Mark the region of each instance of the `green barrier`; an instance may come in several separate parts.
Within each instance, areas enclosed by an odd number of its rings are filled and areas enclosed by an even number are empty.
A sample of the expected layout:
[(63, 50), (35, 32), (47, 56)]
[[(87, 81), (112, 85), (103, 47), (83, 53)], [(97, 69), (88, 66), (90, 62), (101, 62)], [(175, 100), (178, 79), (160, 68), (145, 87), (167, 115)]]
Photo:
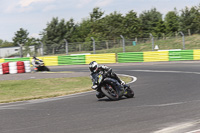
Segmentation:
[(5, 57), (4, 62), (10, 62), (23, 61), (30, 61), (30, 57), (26, 57), (22, 58), (6, 58)]
[(128, 53), (119, 53), (117, 54), (118, 58), (118, 62), (121, 63), (137, 62), (144, 62), (143, 57), (143, 52), (132, 52)]
[(174, 61), (189, 60), (193, 60), (193, 50), (181, 50), (179, 51), (169, 51), (169, 61)]
[(58, 56), (58, 65), (76, 65), (85, 64), (85, 55), (73, 55), (69, 56)]

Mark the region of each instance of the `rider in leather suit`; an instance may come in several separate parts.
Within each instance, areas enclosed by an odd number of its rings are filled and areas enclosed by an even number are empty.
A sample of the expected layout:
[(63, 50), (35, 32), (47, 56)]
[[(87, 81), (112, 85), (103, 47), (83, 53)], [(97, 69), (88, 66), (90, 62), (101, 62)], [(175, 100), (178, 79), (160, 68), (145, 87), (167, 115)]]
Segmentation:
[[(97, 86), (93, 79), (93, 75), (96, 73), (98, 73), (102, 71), (105, 75), (106, 72), (107, 77), (110, 77), (116, 79), (121, 85), (125, 85), (125, 82), (120, 79), (116, 74), (116, 73), (113, 72), (112, 69), (104, 65), (97, 65), (99, 64), (95, 61), (93, 61), (89, 64), (89, 68), (91, 72), (90, 76), (91, 74), (91, 78), (93, 82), (93, 84), (92, 89), (96, 90), (97, 88)], [(96, 93), (97, 98), (101, 98), (105, 96), (102, 92), (97, 91), (97, 95)]]

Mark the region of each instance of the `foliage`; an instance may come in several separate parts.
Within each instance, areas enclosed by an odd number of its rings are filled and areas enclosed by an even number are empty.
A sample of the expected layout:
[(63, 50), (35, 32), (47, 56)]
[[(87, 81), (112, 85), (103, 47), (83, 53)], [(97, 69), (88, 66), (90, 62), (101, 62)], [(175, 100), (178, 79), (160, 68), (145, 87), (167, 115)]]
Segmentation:
[(139, 17), (141, 21), (142, 36), (148, 37), (149, 35), (147, 34), (152, 33), (154, 35), (155, 35), (158, 33), (156, 32), (157, 28), (157, 24), (162, 22), (160, 22), (162, 19), (162, 14), (155, 9), (157, 8), (154, 8), (149, 11), (144, 11), (141, 15), (140, 13), (140, 17)]
[(13, 38), (13, 42), (15, 46), (24, 45), (25, 45), (26, 41), (27, 43), (29, 33), (28, 32), (28, 31), (22, 28), (20, 28), (20, 30), (15, 33), (15, 37)]
[(12, 42), (4, 41), (0, 39), (0, 47), (13, 47), (14, 45)]
[(199, 23), (200, 17), (200, 4), (198, 7), (194, 7), (190, 8), (186, 7), (185, 9), (181, 10), (180, 21), (180, 31), (184, 32), (182, 33), (187, 33), (189, 29), (191, 31), (189, 32), (196, 33), (200, 33), (200, 21)]
[(178, 31), (179, 27), (179, 18), (178, 13), (175, 8), (175, 11), (171, 11), (166, 14), (165, 18), (165, 22), (166, 32), (167, 34), (171, 34)]

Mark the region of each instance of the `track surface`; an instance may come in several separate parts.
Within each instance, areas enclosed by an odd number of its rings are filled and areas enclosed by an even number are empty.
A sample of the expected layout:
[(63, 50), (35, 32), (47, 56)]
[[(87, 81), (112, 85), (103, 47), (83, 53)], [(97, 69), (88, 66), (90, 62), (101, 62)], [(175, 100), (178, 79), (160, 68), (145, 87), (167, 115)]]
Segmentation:
[[(129, 99), (124, 99), (117, 101), (109, 101), (106, 97), (100, 100), (96, 99), (94, 91), (81, 94), (49, 99), (27, 101), (0, 105), (0, 133), (192, 133), (196, 129), (195, 133), (199, 132), (200, 125), (200, 62), (190, 61), (192, 62), (176, 62), (154, 63), (145, 63), (111, 64), (110, 65), (116, 73), (129, 75), (137, 77), (137, 82), (130, 84), (134, 90), (136, 95), (135, 98)], [(67, 66), (59, 67), (52, 67), (51, 70), (56, 72), (61, 71), (73, 71), (80, 72), (84, 75), (90, 75), (86, 65), (74, 67)]]

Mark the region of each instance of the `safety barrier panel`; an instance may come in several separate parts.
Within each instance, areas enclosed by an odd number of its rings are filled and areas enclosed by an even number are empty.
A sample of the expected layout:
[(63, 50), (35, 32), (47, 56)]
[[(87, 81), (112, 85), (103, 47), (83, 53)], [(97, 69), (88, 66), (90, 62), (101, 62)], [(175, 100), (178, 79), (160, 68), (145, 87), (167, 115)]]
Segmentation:
[(196, 60), (200, 60), (200, 50), (196, 49), (198, 50), (193, 50), (193, 59)]
[(168, 51), (157, 51), (153, 52), (143, 52), (144, 63), (145, 62), (151, 62), (164, 61), (168, 61)]
[(0, 59), (0, 63), (4, 63), (4, 59)]
[(43, 60), (46, 66), (57, 66), (58, 64), (58, 56), (46, 56), (42, 57), (36, 57)]
[(58, 65), (76, 65), (85, 64), (85, 55), (71, 55), (67, 56), (58, 56)]
[(169, 51), (169, 61), (174, 61), (189, 60), (193, 60), (193, 50), (181, 50), (179, 51)]
[(4, 62), (11, 62), (24, 61), (29, 61), (30, 59), (30, 57), (25, 57), (23, 58), (6, 58), (5, 57)]
[(129, 52), (127, 53), (118, 53), (117, 56), (117, 60), (119, 63), (123, 63), (136, 62), (143, 62), (144, 61), (143, 58), (143, 52)]
[(116, 57), (115, 53), (110, 53), (108, 54), (97, 54), (85, 55), (85, 63), (88, 64), (92, 61), (95, 61), (99, 63), (116, 63)]

